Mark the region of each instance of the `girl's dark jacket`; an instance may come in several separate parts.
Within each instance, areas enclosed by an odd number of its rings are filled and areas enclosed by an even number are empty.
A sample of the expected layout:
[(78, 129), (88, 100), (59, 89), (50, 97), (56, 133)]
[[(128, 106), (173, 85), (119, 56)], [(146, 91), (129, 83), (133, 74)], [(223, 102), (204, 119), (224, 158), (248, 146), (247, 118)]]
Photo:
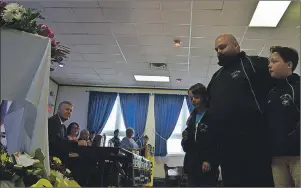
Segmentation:
[[(201, 167), (204, 161), (209, 163), (213, 169), (218, 167), (218, 159), (217, 148), (218, 150), (217, 144), (214, 138), (215, 138), (213, 134), (212, 127), (210, 127), (209, 117), (210, 115), (206, 111), (200, 122), (199, 121), (197, 132), (196, 129), (196, 110), (193, 111), (187, 121), (187, 128), (184, 130), (188, 131), (188, 139), (182, 139), (181, 145), (185, 153), (184, 162), (184, 172), (190, 174), (188, 173), (193, 173), (198, 171)], [(195, 135), (195, 130), (196, 132), (196, 138)]]

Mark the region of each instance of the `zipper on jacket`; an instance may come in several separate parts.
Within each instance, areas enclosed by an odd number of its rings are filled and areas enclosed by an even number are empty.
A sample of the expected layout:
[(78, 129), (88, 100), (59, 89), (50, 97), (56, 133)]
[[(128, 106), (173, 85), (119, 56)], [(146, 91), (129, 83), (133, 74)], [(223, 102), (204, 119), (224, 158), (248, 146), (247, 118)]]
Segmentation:
[(293, 103), (299, 113), (300, 111), (295, 103), (295, 99), (294, 101), (295, 97), (295, 92), (293, 86), (288, 82), (287, 78), (285, 79), (287, 83), (290, 87), (292, 89), (292, 93), (293, 97), (292, 95), (293, 99)]
[(243, 64), (241, 59), (240, 58), (241, 65), (244, 72), (249, 83), (250, 88), (252, 93), (254, 97), (255, 102), (261, 114), (263, 114), (263, 113), (260, 107), (256, 97), (255, 93), (253, 89), (249, 78), (246, 72)]

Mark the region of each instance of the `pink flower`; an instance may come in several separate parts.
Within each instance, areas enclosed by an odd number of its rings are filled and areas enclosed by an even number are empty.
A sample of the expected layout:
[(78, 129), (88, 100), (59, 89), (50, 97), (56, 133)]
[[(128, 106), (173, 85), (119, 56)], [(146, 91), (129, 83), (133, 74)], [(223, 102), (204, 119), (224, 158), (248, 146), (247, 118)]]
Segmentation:
[(39, 28), (43, 29), (42, 30), (39, 34), (45, 37), (48, 37), (52, 39), (53, 37), (54, 39), (54, 34), (52, 30), (50, 30), (48, 26), (44, 24), (39, 24), (39, 26), (38, 24)]
[(57, 42), (53, 37), (51, 40), (51, 44), (52, 46), (56, 46), (60, 44), (60, 42)]

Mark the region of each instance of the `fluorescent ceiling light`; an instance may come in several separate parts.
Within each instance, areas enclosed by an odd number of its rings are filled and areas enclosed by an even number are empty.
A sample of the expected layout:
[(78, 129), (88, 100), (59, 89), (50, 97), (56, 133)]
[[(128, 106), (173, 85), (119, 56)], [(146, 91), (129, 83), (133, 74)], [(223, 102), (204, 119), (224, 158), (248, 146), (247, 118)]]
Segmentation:
[(171, 81), (169, 79), (169, 77), (163, 76), (148, 76), (138, 75), (134, 75), (134, 76), (137, 82), (138, 81), (143, 81), (158, 82), (167, 82)]
[(259, 1), (259, 2), (251, 20), (249, 27), (276, 27), (289, 5), (291, 1)]

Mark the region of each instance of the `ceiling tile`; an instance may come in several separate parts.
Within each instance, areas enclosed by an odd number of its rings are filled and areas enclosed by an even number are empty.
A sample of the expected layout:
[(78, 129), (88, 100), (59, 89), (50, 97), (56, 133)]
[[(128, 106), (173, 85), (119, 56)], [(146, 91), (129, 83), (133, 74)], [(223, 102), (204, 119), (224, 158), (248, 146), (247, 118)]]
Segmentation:
[(154, 45), (165, 46), (167, 42), (168, 38), (167, 40), (167, 37), (159, 36), (143, 36), (142, 38), (141, 36), (139, 40), (141, 45)]
[(40, 10), (44, 9), (43, 8), (42, 4), (38, 2), (30, 1), (28, 2), (21, 2), (20, 4), (25, 8), (30, 8)]
[(166, 47), (166, 54), (169, 55), (188, 55), (189, 48), (188, 50), (188, 48), (178, 47)]
[[(80, 8), (78, 7), (85, 8), (93, 8), (98, 7), (98, 5), (97, 1), (91, 1), (83, 2), (75, 1), (71, 2), (65, 1), (39, 1), (40, 5), (46, 8), (54, 8), (52, 7), (59, 8)], [(23, 2), (22, 3), (23, 5)]]
[(188, 56), (167, 56), (167, 63), (183, 64), (187, 64), (188, 62)]
[(213, 43), (215, 43), (215, 39), (207, 38), (192, 38), (191, 41), (191, 47), (199, 47), (199, 48), (203, 47), (207, 47), (209, 49), (214, 49), (215, 44)]
[(123, 35), (116, 35), (116, 39), (117, 39), (119, 45), (139, 45), (139, 41), (137, 36)]
[(248, 50), (246, 49), (252, 50), (256, 50), (256, 49), (258, 50), (259, 49), (260, 51), (267, 42), (266, 40), (256, 39), (244, 39), (241, 44), (240, 47), (241, 45), (241, 50)]
[(84, 54), (85, 59), (88, 61), (96, 61), (113, 62), (113, 63), (120, 62), (124, 62), (124, 60), (122, 56), (121, 55), (117, 55), (101, 54)]
[(201, 64), (190, 64), (189, 67), (189, 74), (194, 77), (197, 77), (202, 78), (207, 77), (208, 69), (209, 69), (209, 65)]
[[(223, 7), (224, 10), (249, 10), (253, 12), (254, 12), (258, 3), (258, 0), (239, 1), (233, 0), (224, 0)], [(245, 8), (248, 7), (247, 9)]]
[(76, 54), (72, 53), (68, 55), (69, 59), (68, 57), (68, 61), (80, 61), (84, 60), (84, 58), (82, 54)]
[(135, 9), (159, 9), (160, 7), (160, 1), (146, 1), (136, 0), (131, 2), (131, 7)]
[(71, 61), (67, 64), (65, 65), (71, 68), (85, 68), (90, 67), (88, 68), (103, 69), (101, 68), (106, 69), (112, 68), (112, 63), (110, 62), (90, 61)]
[[(222, 25), (223, 19), (221, 19), (221, 10), (197, 10), (193, 11), (193, 15), (192, 20), (193, 25), (204, 25), (208, 26), (217, 25)], [(211, 19), (208, 19), (209, 18)]]
[(163, 33), (164, 35), (181, 36), (189, 36), (190, 29), (189, 25), (177, 25), (167, 24), (163, 24)]
[(242, 26), (199, 26), (193, 25), (192, 28), (192, 37), (203, 37), (214, 38), (214, 39), (220, 35), (225, 34), (231, 34), (238, 38), (241, 38), (244, 34), (244, 33), (247, 28), (248, 27)]
[(70, 74), (95, 74), (95, 72), (92, 68), (88, 67), (69, 67), (68, 64), (65, 66), (63, 67), (65, 68), (57, 69), (56, 70), (57, 73)]
[[(281, 19), (278, 24), (277, 27), (288, 27), (295, 28), (295, 27), (300, 25), (300, 11), (298, 13), (294, 12), (289, 12), (291, 13), (286, 12)], [(300, 8), (298, 9), (300, 10)]]
[(196, 10), (221, 10), (223, 6), (223, 1), (221, 0), (214, 0), (216, 1), (208, 0), (203, 0), (201, 1), (194, 1), (193, 9)]
[[(63, 42), (67, 44), (81, 45), (79, 44), (88, 45), (98, 44), (111, 45), (116, 45), (116, 42), (113, 36), (111, 35), (61, 35), (61, 38), (65, 40), (67, 40)], [(56, 37), (57, 39), (57, 34)]]
[(246, 33), (245, 38), (250, 39), (265, 39), (282, 40), (286, 40), (291, 39), (297, 36), (299, 32), (299, 29), (285, 28), (248, 28), (247, 32)]
[(121, 50), (122, 50), (123, 54), (127, 56), (128, 55), (130, 55), (143, 54), (142, 47), (137, 45), (131, 45), (133, 46), (128, 45), (130, 46), (120, 46)]
[(131, 8), (131, 2), (129, 1), (110, 1), (104, 0), (106, 1), (101, 0), (99, 2), (98, 0), (99, 7), (103, 8), (118, 9), (122, 9), (126, 8), (127, 9)]
[(190, 11), (176, 11), (168, 10), (164, 10), (162, 11), (163, 17), (163, 22), (169, 24), (190, 24)]
[(139, 35), (162, 35), (163, 31), (162, 26), (162, 24), (136, 24)]
[(106, 75), (115, 75), (116, 76), (118, 72), (119, 71), (117, 71), (113, 69), (100, 69), (94, 68), (94, 69), (99, 76)]
[(47, 20), (55, 22), (77, 22), (76, 16), (71, 8), (45, 8), (44, 11), (44, 15), (43, 15), (46, 19)]
[(137, 32), (135, 24), (131, 24), (119, 23), (111, 23), (110, 26), (113, 33), (119, 35), (136, 35)]
[(161, 12), (160, 10), (150, 9), (152, 10), (146, 9), (142, 9), (144, 10), (138, 9), (133, 9), (132, 12), (134, 22), (139, 23), (161, 23), (162, 21)]
[(117, 45), (113, 46), (105, 45), (75, 45), (76, 50), (80, 53), (99, 53), (116, 54), (120, 54), (120, 51)]
[(190, 10), (191, 6), (190, 1), (174, 0), (163, 0), (162, 5), (162, 9), (181, 9), (181, 10), (183, 9)]
[(145, 55), (145, 58), (147, 62), (152, 63), (166, 63), (167, 61), (167, 56), (161, 55)]
[(200, 66), (205, 65), (209, 65), (211, 60), (211, 57), (205, 57), (201, 56), (203, 57), (191, 57), (190, 60), (190, 64), (198, 65)]
[(181, 64), (169, 63), (167, 67), (168, 67), (168, 70), (173, 71), (183, 71), (183, 72), (185, 71), (187, 75), (188, 73), (187, 74), (188, 70), (188, 66), (190, 65), (186, 64)]
[(141, 50), (143, 54), (154, 54), (154, 55), (158, 54), (165, 55), (166, 53), (166, 49), (165, 47), (155, 46), (141, 46)]
[(124, 54), (126, 59), (128, 63), (145, 63), (146, 61), (146, 59), (144, 55), (137, 54), (133, 53), (135, 54)]
[(116, 66), (115, 70), (130, 71), (136, 71), (145, 70), (147, 70), (145, 71), (150, 70), (149, 64), (147, 63), (119, 63), (121, 64), (116, 64)]
[(101, 9), (99, 8), (74, 8), (76, 9), (72, 9), (76, 17), (76, 20), (79, 22), (105, 22), (105, 20), (101, 12)]
[(206, 57), (211, 56), (216, 54), (215, 50), (213, 49), (215, 48), (203, 47), (201, 48), (191, 48), (190, 53), (191, 56)]
[(110, 22), (127, 23), (132, 23), (132, 19), (131, 10), (129, 9), (108, 9), (104, 8), (106, 9), (102, 9), (104, 16), (105, 20)]
[(61, 29), (63, 34), (111, 34), (111, 31), (109, 25), (106, 23), (57, 23), (57, 24)]
[(96, 72), (92, 73), (86, 74), (70, 73), (67, 73), (67, 76), (72, 79), (80, 79), (84, 80), (89, 79), (100, 79), (100, 78)]

